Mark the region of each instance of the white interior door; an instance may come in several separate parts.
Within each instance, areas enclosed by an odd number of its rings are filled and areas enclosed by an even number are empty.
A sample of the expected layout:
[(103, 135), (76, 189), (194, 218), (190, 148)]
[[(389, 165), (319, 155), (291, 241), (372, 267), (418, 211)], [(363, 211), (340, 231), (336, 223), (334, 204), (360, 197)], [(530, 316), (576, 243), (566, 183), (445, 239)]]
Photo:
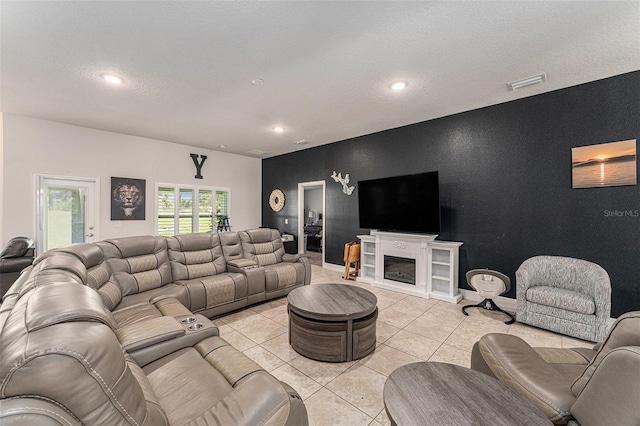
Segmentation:
[(97, 179), (74, 178), (63, 177), (37, 176), (37, 187), (36, 242), (38, 254), (51, 249), (77, 243), (98, 241), (98, 184)]

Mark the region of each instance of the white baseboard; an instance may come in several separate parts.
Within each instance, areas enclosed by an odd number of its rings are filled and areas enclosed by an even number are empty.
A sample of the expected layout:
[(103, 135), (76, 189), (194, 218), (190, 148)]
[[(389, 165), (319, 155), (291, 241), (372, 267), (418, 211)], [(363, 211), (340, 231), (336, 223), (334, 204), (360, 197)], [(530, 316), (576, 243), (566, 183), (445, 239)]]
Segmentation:
[[(512, 313), (516, 313), (516, 299), (515, 299), (500, 296), (495, 300), (499, 307)], [(484, 299), (480, 297), (476, 291), (464, 289), (459, 289), (460, 293), (462, 294), (463, 298), (472, 301), (480, 302)], [(344, 271), (344, 265), (340, 265), (329, 263), (323, 263), (323, 268), (331, 270), (336, 272), (343, 273)], [(617, 318), (610, 318), (610, 323), (612, 323)], [(368, 282), (367, 280), (362, 282)]]
[(339, 265), (325, 262), (324, 264), (323, 262), (323, 268), (331, 270), (337, 272), (344, 273), (345, 268), (344, 265)]
[[(516, 300), (514, 299), (500, 296), (496, 299), (496, 303), (503, 309), (507, 310), (511, 312), (516, 312)], [(473, 301), (481, 302), (484, 299), (480, 297), (476, 291), (464, 289), (460, 289), (460, 292), (464, 298)], [(331, 270), (336, 272), (343, 273), (344, 271), (344, 265), (340, 265), (323, 262), (323, 268)]]
[[(499, 307), (505, 310), (512, 312), (516, 312), (516, 300), (514, 299), (500, 296), (495, 300)], [(476, 291), (464, 289), (459, 289), (464, 298), (473, 301), (481, 302), (483, 299)]]
[[(502, 308), (512, 312), (516, 312), (516, 301), (517, 300), (500, 296), (496, 299), (496, 303)], [(483, 300), (476, 291), (468, 290), (464, 289), (460, 289), (460, 292), (464, 298), (473, 301), (481, 302)], [(323, 268), (342, 273), (344, 272), (344, 265), (340, 265), (323, 262)], [(395, 289), (389, 289), (393, 291)]]

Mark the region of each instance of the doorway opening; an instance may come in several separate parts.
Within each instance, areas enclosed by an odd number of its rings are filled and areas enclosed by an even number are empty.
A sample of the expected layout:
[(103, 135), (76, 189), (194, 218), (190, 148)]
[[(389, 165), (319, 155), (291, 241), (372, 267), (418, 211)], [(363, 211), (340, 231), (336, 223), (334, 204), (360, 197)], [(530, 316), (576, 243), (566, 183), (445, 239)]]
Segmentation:
[(99, 179), (36, 175), (36, 224), (36, 252), (40, 254), (52, 249), (78, 243), (98, 241), (99, 187)]
[(307, 254), (311, 263), (319, 266), (323, 266), (325, 261), (325, 237), (327, 234), (327, 222), (325, 214), (325, 181), (313, 181), (313, 182), (298, 183), (298, 252)]

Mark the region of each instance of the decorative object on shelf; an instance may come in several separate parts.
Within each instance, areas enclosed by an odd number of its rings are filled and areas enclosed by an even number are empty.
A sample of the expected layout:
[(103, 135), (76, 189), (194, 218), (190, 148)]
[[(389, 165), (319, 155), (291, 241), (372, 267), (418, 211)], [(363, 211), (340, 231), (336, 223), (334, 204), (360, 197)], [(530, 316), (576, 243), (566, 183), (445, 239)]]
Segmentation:
[[(204, 155), (200, 155), (192, 153), (190, 155), (196, 168), (196, 172), (195, 179), (203, 179), (201, 172), (202, 167), (208, 156)], [(200, 157), (201, 161), (197, 161)]]
[(345, 174), (344, 179), (340, 173), (335, 174), (337, 173), (334, 170), (331, 176), (334, 180), (336, 182), (338, 182), (342, 184), (343, 188), (343, 192), (347, 195), (351, 195), (353, 192), (355, 188), (355, 186), (348, 186), (349, 182), (350, 182), (350, 178), (349, 173)]
[(145, 204), (146, 180), (142, 179), (136, 179), (116, 177), (111, 177), (111, 220), (145, 220)]
[(636, 158), (636, 139), (585, 146), (572, 148), (572, 188), (585, 188), (615, 186), (637, 185)]
[(285, 196), (283, 192), (279, 189), (274, 189), (271, 193), (269, 199), (269, 204), (273, 211), (278, 212), (282, 210), (284, 206), (285, 202)]

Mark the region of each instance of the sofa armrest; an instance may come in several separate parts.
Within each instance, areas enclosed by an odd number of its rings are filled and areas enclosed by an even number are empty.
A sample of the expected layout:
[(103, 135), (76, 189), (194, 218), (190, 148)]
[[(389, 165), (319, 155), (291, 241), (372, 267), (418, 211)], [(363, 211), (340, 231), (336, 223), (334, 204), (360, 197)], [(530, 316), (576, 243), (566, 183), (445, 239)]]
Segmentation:
[(175, 318), (166, 316), (153, 318), (143, 321), (127, 325), (117, 329), (115, 332), (121, 344), (125, 350), (129, 352), (133, 351), (184, 335), (186, 331)]
[(575, 396), (571, 390), (572, 381), (561, 374), (552, 365), (547, 363), (530, 345), (515, 335), (491, 333), (482, 337), (474, 346), (472, 350), (471, 368), (493, 376), (501, 382), (526, 397), (539, 407), (553, 423), (563, 424), (571, 418), (570, 409), (575, 401)]
[(259, 266), (255, 261), (248, 259), (244, 259), (240, 258), (240, 259), (229, 260), (227, 263), (227, 267), (231, 267), (239, 269), (245, 269), (259, 267)]
[(591, 426), (607, 424), (626, 425), (640, 425), (640, 412), (637, 399), (640, 394), (640, 382), (637, 378), (640, 371), (640, 346), (627, 346), (614, 349), (605, 356), (578, 397), (571, 410), (573, 417), (580, 422), (580, 426)]
[(14, 258), (0, 259), (0, 274), (9, 273), (20, 272), (31, 265), (33, 261), (33, 257), (17, 257), (19, 258)]
[(0, 399), (0, 420), (3, 425), (23, 425), (27, 424), (36, 425), (57, 425), (80, 426), (84, 425), (69, 411), (54, 401), (50, 401), (37, 397), (20, 396), (22, 397), (15, 397)]
[(265, 269), (252, 260), (246, 259), (238, 259), (227, 262), (227, 269), (229, 272), (240, 273), (246, 276), (248, 288), (248, 295), (250, 296), (266, 292), (265, 291), (266, 286), (265, 281)]
[(282, 259), (284, 263), (285, 262), (293, 263), (298, 261), (302, 258), (305, 257), (306, 259), (306, 255), (304, 254), (296, 253), (298, 254), (284, 254)]
[(127, 351), (140, 367), (142, 367), (167, 355), (184, 348), (192, 347), (204, 339), (213, 336), (218, 336), (219, 332), (218, 328), (212, 321), (201, 315), (197, 314), (195, 315), (183, 316), (174, 318), (170, 318), (181, 328), (181, 334), (169, 339), (168, 339), (134, 350)]

